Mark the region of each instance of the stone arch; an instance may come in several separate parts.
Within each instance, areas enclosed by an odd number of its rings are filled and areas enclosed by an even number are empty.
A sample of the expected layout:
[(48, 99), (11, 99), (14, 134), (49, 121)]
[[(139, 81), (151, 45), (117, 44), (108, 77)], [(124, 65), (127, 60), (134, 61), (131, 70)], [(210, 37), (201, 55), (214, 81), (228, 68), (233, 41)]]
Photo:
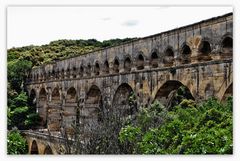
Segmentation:
[(74, 66), (73, 65), (72, 72), (72, 77), (75, 78), (77, 77), (77, 68)]
[(86, 68), (86, 74), (87, 76), (91, 76), (91, 66), (89, 62)]
[(136, 62), (137, 70), (141, 70), (144, 69), (144, 57), (142, 52), (140, 52), (137, 57)]
[(198, 55), (198, 60), (211, 60), (211, 58), (210, 54), (212, 50), (211, 45), (209, 39), (206, 38), (202, 40), (198, 48), (199, 56)]
[(65, 71), (63, 67), (61, 70), (61, 78), (64, 79), (65, 75)]
[(48, 144), (44, 150), (44, 154), (49, 154), (47, 155), (52, 154), (53, 154), (53, 153), (51, 148)]
[(190, 46), (186, 43), (184, 43), (181, 48), (181, 56), (182, 64), (186, 64), (191, 63), (191, 56), (192, 52)]
[(79, 71), (79, 76), (82, 77), (83, 77), (84, 73), (84, 69), (82, 65), (81, 64)]
[(66, 103), (72, 103), (77, 101), (77, 93), (75, 88), (74, 87), (70, 87), (67, 91), (66, 99)]
[(227, 34), (223, 36), (221, 42), (220, 47), (221, 45), (221, 53), (226, 54), (230, 54), (231, 55), (233, 51), (233, 41), (232, 36), (229, 35), (231, 34)]
[(229, 96), (233, 96), (233, 83), (231, 83), (227, 88), (224, 93), (221, 99), (221, 101), (226, 101), (226, 100)]
[(60, 93), (58, 86), (57, 88), (56, 86), (52, 92), (52, 98), (48, 108), (48, 113), (47, 111), (48, 116), (47, 118), (48, 126), (49, 130), (54, 131), (58, 131), (60, 129), (60, 125), (62, 120), (61, 111), (60, 113), (61, 109), (62, 102), (61, 98)]
[(47, 113), (47, 108), (48, 110), (47, 103), (47, 93), (45, 89), (46, 88), (41, 88), (40, 92), (39, 93), (38, 109), (38, 112), (41, 119), (41, 124), (40, 122), (41, 126), (42, 126), (46, 127)]
[(87, 128), (90, 129), (94, 128), (94, 126), (97, 126), (101, 121), (102, 123), (103, 115), (103, 109), (102, 96), (101, 91), (99, 87), (95, 85), (92, 85), (88, 91), (86, 95), (85, 104), (85, 108), (82, 109), (81, 114), (83, 114), (84, 115), (79, 117), (85, 117), (84, 124), (85, 122)]
[(80, 121), (75, 119), (77, 118), (76, 114), (77, 116), (77, 92), (75, 88), (74, 87), (70, 87), (67, 91), (66, 98), (66, 100), (64, 112), (64, 121), (67, 132), (72, 132), (72, 125), (75, 125), (76, 123), (76, 121)]
[(95, 75), (99, 75), (100, 73), (100, 66), (97, 60), (95, 63), (94, 71)]
[(49, 69), (48, 74), (48, 79), (51, 79), (51, 71)]
[(204, 93), (205, 91), (205, 99), (207, 99), (214, 96), (214, 92), (215, 93), (213, 85), (212, 85), (209, 83), (208, 83), (205, 88)]
[(52, 92), (52, 97), (51, 102), (54, 103), (59, 103), (60, 101), (60, 94), (58, 86), (57, 88), (56, 86)]
[(30, 154), (39, 154), (38, 147), (36, 140), (33, 140), (31, 145)]
[(66, 78), (70, 78), (71, 72), (70, 67), (68, 67), (66, 71)]
[[(177, 100), (179, 99), (181, 100), (182, 98), (190, 99), (194, 100), (194, 98), (191, 93), (189, 89), (189, 88), (184, 85), (179, 81), (175, 80), (170, 80), (168, 81), (167, 81), (160, 87), (155, 96), (154, 100), (157, 100), (167, 108), (170, 109), (175, 105), (181, 103)], [(177, 93), (183, 94), (183, 97), (181, 96), (176, 96)]]
[(59, 77), (59, 70), (57, 68), (55, 74), (55, 79), (58, 79)]
[(104, 63), (104, 71), (107, 75), (109, 72), (109, 64), (107, 59)]
[(113, 73), (119, 73), (119, 66), (120, 64), (118, 58), (115, 58), (113, 64)]
[(132, 61), (131, 61), (130, 57), (126, 57), (124, 61), (124, 71), (126, 72), (130, 72), (131, 70), (132, 65)]
[(135, 113), (137, 109), (136, 109), (137, 107), (132, 106), (129, 101), (130, 96), (134, 95), (134, 92), (130, 85), (126, 84), (128, 83), (122, 83), (117, 89), (114, 95), (112, 105), (112, 109), (115, 114), (121, 116), (125, 117), (129, 115), (131, 115)]
[(31, 107), (36, 110), (37, 113), (37, 95), (35, 90), (33, 88), (30, 92), (28, 103), (30, 106)]
[(154, 49), (151, 53), (151, 59), (149, 60), (151, 60), (150, 64), (151, 62), (151, 67), (153, 68), (157, 68), (158, 66), (158, 60), (159, 58), (158, 53), (156, 49)]
[(169, 46), (165, 49), (164, 53), (163, 62), (164, 66), (173, 66), (174, 62), (174, 51), (172, 47), (170, 46)]
[(52, 73), (52, 78), (55, 79), (56, 79), (57, 75), (57, 69), (53, 68)]

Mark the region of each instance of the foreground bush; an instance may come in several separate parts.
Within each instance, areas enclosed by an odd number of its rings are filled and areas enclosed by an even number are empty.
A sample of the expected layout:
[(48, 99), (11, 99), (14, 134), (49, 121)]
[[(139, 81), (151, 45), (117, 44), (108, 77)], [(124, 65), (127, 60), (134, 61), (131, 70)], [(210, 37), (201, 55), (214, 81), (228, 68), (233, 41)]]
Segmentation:
[(27, 143), (25, 138), (23, 138), (19, 132), (19, 131), (14, 130), (9, 132), (8, 131), (7, 138), (7, 154), (27, 154), (28, 150), (27, 147)]
[(183, 99), (181, 103), (170, 110), (172, 111), (168, 111), (158, 102), (156, 102), (148, 108), (141, 109), (135, 120), (134, 120), (128, 125), (121, 129), (119, 138), (122, 144), (129, 144), (129, 149), (128, 153), (147, 154), (232, 154), (233, 149), (233, 145), (232, 106), (232, 98), (229, 98), (226, 103), (221, 103), (215, 99), (210, 99), (202, 103), (197, 104), (192, 100)]

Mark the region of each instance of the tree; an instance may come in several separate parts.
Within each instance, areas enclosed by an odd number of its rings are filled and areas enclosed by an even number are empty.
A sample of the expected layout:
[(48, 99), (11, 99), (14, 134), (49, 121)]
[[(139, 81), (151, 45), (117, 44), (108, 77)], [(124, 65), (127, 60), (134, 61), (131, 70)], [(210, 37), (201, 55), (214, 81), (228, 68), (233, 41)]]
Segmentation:
[(34, 109), (34, 107), (29, 106), (28, 101), (29, 98), (25, 92), (21, 92), (20, 94), (10, 99), (9, 97), (8, 112), (8, 129), (10, 129), (14, 127), (16, 127), (19, 129), (26, 129), (30, 128), (35, 127), (38, 125), (39, 125), (40, 118), (38, 114), (36, 114), (36, 109)]
[(10, 85), (10, 88), (15, 90), (18, 93), (22, 91), (23, 89), (24, 82), (26, 79), (27, 73), (31, 70), (32, 64), (30, 61), (22, 60), (15, 60), (8, 62), (8, 81)]

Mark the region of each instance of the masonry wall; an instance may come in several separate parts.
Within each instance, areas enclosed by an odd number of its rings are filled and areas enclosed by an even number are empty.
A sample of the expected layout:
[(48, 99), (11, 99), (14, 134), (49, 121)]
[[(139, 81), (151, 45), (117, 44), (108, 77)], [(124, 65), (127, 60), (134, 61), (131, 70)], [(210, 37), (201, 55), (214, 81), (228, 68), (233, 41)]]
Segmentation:
[(125, 112), (129, 109), (128, 98), (133, 92), (136, 96), (137, 102), (137, 107), (146, 106), (156, 99), (167, 105), (171, 92), (183, 85), (188, 88), (195, 100), (202, 100), (211, 97), (216, 97), (220, 99), (232, 94), (232, 48), (233, 43), (232, 39), (233, 27), (232, 14), (227, 14), (222, 16), (203, 21), (198, 23), (140, 39), (127, 43), (97, 51), (80, 56), (44, 65), (33, 69), (29, 77), (28, 89), (30, 94), (34, 95), (37, 100), (37, 108), (42, 118), (42, 126), (47, 127), (52, 130), (58, 130), (62, 127), (70, 127), (70, 123), (81, 123), (85, 122), (95, 124), (100, 121), (99, 112), (103, 111), (107, 108)]

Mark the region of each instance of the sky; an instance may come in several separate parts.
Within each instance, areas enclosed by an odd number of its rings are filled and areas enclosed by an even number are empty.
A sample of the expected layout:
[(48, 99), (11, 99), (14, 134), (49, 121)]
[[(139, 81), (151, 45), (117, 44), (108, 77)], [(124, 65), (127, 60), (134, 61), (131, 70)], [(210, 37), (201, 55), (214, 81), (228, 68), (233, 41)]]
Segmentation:
[(101, 41), (115, 38), (138, 37), (144, 37), (166, 31), (203, 20), (228, 13), (233, 11), (232, 7), (192, 7), (151, 6), (139, 7), (121, 6), (123, 7), (115, 6), (109, 6), (101, 7), (97, 6), (93, 7), (88, 6), (68, 7), (15, 7), (7, 7), (7, 48), (27, 46), (28, 45), (40, 45), (47, 44), (51, 41), (62, 39), (91, 39), (93, 38)]

